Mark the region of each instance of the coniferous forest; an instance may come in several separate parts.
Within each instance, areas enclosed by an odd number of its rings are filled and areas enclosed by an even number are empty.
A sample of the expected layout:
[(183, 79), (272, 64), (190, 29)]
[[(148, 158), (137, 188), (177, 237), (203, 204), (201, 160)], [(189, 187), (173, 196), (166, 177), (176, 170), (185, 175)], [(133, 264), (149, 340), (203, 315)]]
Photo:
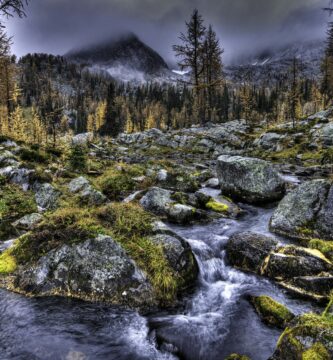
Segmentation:
[(0, 0), (0, 360), (331, 360), (333, 356), (333, 2), (324, 0), (281, 1), (265, 0), (209, 1), (202, 3), (189, 1), (105, 0)]

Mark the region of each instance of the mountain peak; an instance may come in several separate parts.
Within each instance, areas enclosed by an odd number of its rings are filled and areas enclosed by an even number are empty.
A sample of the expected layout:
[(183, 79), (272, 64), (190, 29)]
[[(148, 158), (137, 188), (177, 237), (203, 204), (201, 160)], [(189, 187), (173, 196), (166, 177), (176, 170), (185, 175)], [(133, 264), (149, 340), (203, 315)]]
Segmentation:
[(167, 65), (163, 58), (155, 51), (139, 39), (137, 35), (133, 33), (129, 33), (116, 37), (112, 37), (106, 40), (75, 50), (70, 51), (66, 56), (68, 58), (76, 62), (87, 64), (93, 66), (100, 66), (106, 69), (113, 68), (120, 66), (129, 68), (133, 71), (137, 71), (149, 74), (155, 74), (168, 69)]

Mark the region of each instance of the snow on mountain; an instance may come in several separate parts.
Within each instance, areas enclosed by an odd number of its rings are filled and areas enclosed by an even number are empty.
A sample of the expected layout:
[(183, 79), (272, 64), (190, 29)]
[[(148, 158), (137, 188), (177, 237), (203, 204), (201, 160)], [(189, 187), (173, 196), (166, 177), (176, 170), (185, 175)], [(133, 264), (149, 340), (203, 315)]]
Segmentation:
[(69, 52), (66, 56), (69, 60), (85, 65), (90, 71), (97, 72), (106, 73), (116, 80), (127, 83), (129, 82), (139, 84), (149, 82), (176, 82), (181, 75), (171, 71), (162, 57), (155, 51), (145, 44), (134, 34), (126, 34), (116, 39), (112, 39), (80, 49)]
[(298, 59), (298, 64), (299, 70), (303, 77), (312, 78), (317, 78), (320, 74), (320, 68), (324, 53), (324, 41), (312, 41), (310, 42), (298, 43), (289, 45), (278, 49), (268, 49), (259, 53), (254, 56), (249, 57), (236, 62), (226, 68), (226, 72), (229, 79), (237, 83), (244, 81), (246, 77), (257, 83), (265, 83), (270, 84), (275, 81), (288, 78), (291, 74), (291, 70), (294, 58)]

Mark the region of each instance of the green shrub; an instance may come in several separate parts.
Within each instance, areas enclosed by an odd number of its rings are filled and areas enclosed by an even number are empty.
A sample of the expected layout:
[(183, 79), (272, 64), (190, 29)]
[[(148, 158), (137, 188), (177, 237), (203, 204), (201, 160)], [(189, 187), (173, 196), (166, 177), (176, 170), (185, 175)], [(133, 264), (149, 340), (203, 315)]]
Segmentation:
[(71, 151), (69, 157), (69, 165), (71, 170), (77, 172), (86, 172), (87, 170), (87, 152), (86, 148), (80, 145), (76, 145), (72, 146)]
[(23, 161), (39, 163), (46, 163), (49, 161), (49, 157), (46, 153), (40, 152), (42, 151), (30, 150), (25, 148), (21, 150), (19, 154), (21, 158)]

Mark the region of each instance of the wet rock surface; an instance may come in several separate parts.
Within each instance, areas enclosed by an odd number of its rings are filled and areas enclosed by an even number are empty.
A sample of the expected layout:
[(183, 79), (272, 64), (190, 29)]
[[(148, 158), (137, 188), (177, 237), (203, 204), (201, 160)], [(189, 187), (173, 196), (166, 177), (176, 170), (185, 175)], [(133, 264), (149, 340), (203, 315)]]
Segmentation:
[(218, 158), (217, 169), (220, 185), (224, 195), (233, 197), (249, 203), (260, 203), (276, 201), (281, 199), (285, 192), (285, 183), (283, 180), (273, 167), (272, 165), (265, 161), (257, 159), (236, 156), (222, 156)]

